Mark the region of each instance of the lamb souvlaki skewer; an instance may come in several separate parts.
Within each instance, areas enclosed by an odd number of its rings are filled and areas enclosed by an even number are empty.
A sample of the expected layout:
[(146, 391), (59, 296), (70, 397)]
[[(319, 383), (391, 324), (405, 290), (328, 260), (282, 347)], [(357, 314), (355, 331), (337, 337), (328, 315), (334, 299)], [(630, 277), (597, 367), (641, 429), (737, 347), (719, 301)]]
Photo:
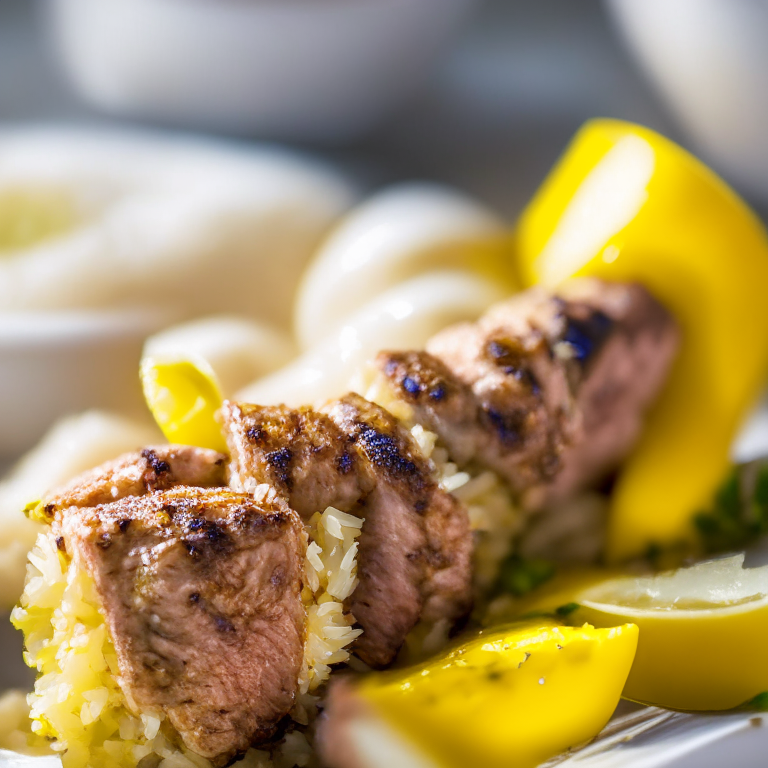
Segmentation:
[[(382, 667), (392, 661), (417, 621), (449, 629), (466, 615), (472, 579), (465, 542), (470, 524), (462, 507), (452, 507), (438, 487), (429, 491), (429, 503), (408, 484), (401, 488), (398, 505), (382, 499), (380, 491), (369, 498), (355, 482), (349, 450), (382, 478), (419, 465), (413, 434), (428, 431), (438, 438), (450, 460), (469, 469), (468, 477), (491, 468), (521, 505), (533, 510), (566, 497), (600, 480), (622, 462), (640, 433), (644, 414), (660, 390), (677, 349), (678, 333), (670, 314), (641, 286), (575, 280), (555, 296), (533, 289), (493, 308), (479, 322), (450, 328), (429, 341), (427, 352), (381, 352), (374, 362), (376, 375), (366, 394), (400, 415), (400, 425), (382, 409), (353, 394), (325, 406), (322, 412), (226, 403), (221, 414), (231, 456), (231, 483), (243, 491), (256, 482), (270, 483), (303, 515), (328, 504), (349, 510), (357, 503), (366, 521), (360, 541), (359, 585), (349, 607), (365, 631), (357, 641), (358, 654), (372, 666)], [(492, 533), (504, 543), (520, 520), (504, 520)], [(389, 648), (381, 647), (381, 627), (385, 625)], [(389, 535), (373, 530), (388, 520)], [(412, 521), (407, 533), (396, 528)]]
[[(668, 313), (641, 287), (590, 282), (567, 285), (556, 297), (532, 290), (490, 310), (478, 323), (449, 329), (433, 339), (425, 352), (381, 353), (375, 361), (370, 400), (352, 393), (317, 410), (227, 402), (220, 414), (231, 457), (197, 448), (171, 446), (144, 450), (95, 470), (45, 499), (35, 513), (49, 524), (33, 553), (26, 591), (13, 619), (26, 633), (27, 659), (42, 672), (30, 703), (38, 732), (53, 738), (67, 765), (131, 766), (173, 759), (172, 766), (220, 765), (283, 734), (291, 716), (301, 728), (311, 719), (311, 693), (320, 693), (333, 664), (346, 660), (350, 651), (373, 668), (389, 665), (418, 625), (439, 626), (444, 634), (461, 622), (472, 608), (474, 533), (466, 505), (452, 493), (430, 448), (437, 441), (443, 465), (457, 464), (469, 478), (491, 473), (520, 508), (535, 509), (592, 484), (615, 468), (637, 440), (645, 412), (662, 386), (677, 346), (677, 328)], [(263, 765), (264, 753), (249, 751), (243, 765)]]

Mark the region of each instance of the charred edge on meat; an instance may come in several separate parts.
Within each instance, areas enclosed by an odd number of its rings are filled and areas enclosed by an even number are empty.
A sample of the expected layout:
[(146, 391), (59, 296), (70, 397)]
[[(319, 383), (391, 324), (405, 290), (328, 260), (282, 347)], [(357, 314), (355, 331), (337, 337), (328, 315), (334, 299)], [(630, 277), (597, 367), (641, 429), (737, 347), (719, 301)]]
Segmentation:
[(161, 459), (157, 456), (156, 452), (150, 449), (145, 449), (141, 451), (141, 456), (147, 461), (147, 468), (143, 476), (143, 480), (147, 491), (151, 491), (158, 490), (172, 482), (171, 467), (169, 463)]

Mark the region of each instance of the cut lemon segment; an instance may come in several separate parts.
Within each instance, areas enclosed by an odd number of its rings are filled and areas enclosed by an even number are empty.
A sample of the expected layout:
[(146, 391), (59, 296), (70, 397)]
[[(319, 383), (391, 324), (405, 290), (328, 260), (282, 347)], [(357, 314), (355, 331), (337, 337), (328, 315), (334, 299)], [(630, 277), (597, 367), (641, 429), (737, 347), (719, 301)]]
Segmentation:
[(227, 448), (219, 425), (214, 416), (221, 406), (223, 399), (214, 371), (204, 359), (182, 359), (174, 360), (146, 357), (141, 361), (140, 376), (146, 401), (153, 416), (165, 436), (171, 443), (197, 446), (226, 452)]
[(728, 469), (730, 445), (742, 419), (763, 385), (768, 367), (768, 314), (765, 310), (765, 294), (768, 283), (768, 241), (764, 227), (749, 207), (710, 170), (671, 141), (639, 125), (601, 119), (585, 125), (523, 213), (517, 231), (518, 263), (524, 283), (554, 286), (574, 276), (592, 276), (615, 281), (640, 281), (676, 316), (683, 333), (683, 346), (665, 389), (634, 452), (619, 475), (613, 496), (607, 552), (613, 560), (644, 554), (650, 544), (696, 543), (693, 515), (707, 506)]
[(669, 708), (689, 710), (723, 710), (743, 704), (768, 689), (768, 567), (743, 569), (744, 555), (712, 561), (654, 576), (611, 580), (585, 590), (575, 597), (580, 607), (571, 618), (605, 627), (627, 622), (635, 623), (640, 631), (637, 653), (624, 690), (626, 698)]
[[(615, 709), (637, 645), (637, 628), (631, 625), (599, 630), (587, 625), (577, 628), (528, 623), (490, 630), (422, 666), (389, 674), (369, 676), (356, 690), (363, 704), (370, 708), (427, 759), (423, 764), (451, 768), (481, 765), (490, 768), (531, 768), (568, 748), (592, 739), (604, 726)], [(366, 744), (356, 744), (358, 751), (365, 751)], [(374, 761), (361, 760), (362, 765), (374, 765)]]

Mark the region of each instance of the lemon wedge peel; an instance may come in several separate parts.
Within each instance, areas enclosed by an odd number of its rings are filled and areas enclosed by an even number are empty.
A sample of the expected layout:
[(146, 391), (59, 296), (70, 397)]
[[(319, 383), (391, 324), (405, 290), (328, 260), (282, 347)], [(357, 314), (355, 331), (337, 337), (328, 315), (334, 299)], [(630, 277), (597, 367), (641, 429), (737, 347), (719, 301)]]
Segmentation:
[(214, 371), (203, 358), (185, 358), (181, 359), (145, 357), (141, 362), (140, 375), (145, 398), (150, 411), (161, 430), (170, 443), (196, 446), (226, 452), (227, 448), (216, 415), (224, 400)]
[(589, 740), (603, 728), (614, 711), (633, 660), (639, 634), (633, 624), (599, 630), (587, 625), (577, 628), (530, 622), (491, 630), (419, 668), (372, 676), (362, 683), (358, 692), (380, 717), (443, 768), (457, 768), (472, 765), (500, 768), (509, 765), (512, 755), (518, 768), (532, 767), (567, 749)]
[(611, 120), (597, 120), (585, 124), (522, 215), (517, 232), (518, 269), (525, 285), (540, 283), (552, 287), (573, 276), (594, 276), (609, 280), (642, 282), (675, 314), (683, 333), (682, 351), (636, 449), (621, 471), (613, 496), (607, 550), (612, 562), (644, 554), (650, 546), (698, 546), (692, 515), (706, 507), (729, 467), (729, 447), (742, 419), (759, 394), (768, 366), (768, 314), (765, 310), (765, 287), (768, 283), (768, 238), (762, 224), (748, 206), (713, 172), (675, 144), (645, 127)]
[(744, 555), (740, 555), (654, 576), (616, 579), (588, 588), (573, 598), (580, 606), (571, 619), (605, 627), (632, 621), (639, 629), (639, 641), (634, 663), (624, 690), (624, 697), (640, 702), (679, 710), (699, 711), (732, 709), (752, 700), (768, 689), (768, 567), (743, 569)]

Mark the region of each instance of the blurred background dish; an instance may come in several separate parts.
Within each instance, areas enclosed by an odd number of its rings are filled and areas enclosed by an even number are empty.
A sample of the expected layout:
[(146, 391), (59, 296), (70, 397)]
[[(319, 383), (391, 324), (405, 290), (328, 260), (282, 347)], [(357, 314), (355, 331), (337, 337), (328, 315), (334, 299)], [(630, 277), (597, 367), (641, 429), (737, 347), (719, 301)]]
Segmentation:
[(212, 312), (242, 313), (285, 325), (291, 316), (291, 303), (300, 272), (322, 238), (355, 198), (345, 179), (322, 163), (272, 146), (247, 147), (182, 135), (133, 130), (99, 130), (28, 126), (0, 133), (0, 211), (0, 309), (19, 311), (108, 307), (161, 306), (178, 320)]
[(146, 310), (107, 310), (15, 313), (0, 312), (0, 458), (0, 462), (14, 459), (33, 446), (59, 416), (92, 408), (113, 408), (127, 414), (145, 416), (137, 369), (145, 336), (164, 326), (168, 315), (161, 311)]
[[(353, 190), (343, 177), (320, 163), (270, 146), (243, 149), (232, 144), (132, 130), (108, 130), (28, 127), (0, 132), (0, 457), (0, 461), (13, 459), (35, 444), (55, 418), (87, 408), (105, 408), (146, 416), (137, 373), (144, 338), (170, 324), (207, 314), (226, 313), (240, 317), (227, 325), (230, 346), (232, 326), (249, 331), (258, 318), (269, 326), (251, 332), (291, 354), (291, 342), (271, 326), (289, 327), (294, 294), (302, 270), (327, 232), (354, 200)], [(256, 345), (263, 355), (266, 342)]]
[(49, 21), (64, 67), (77, 90), (90, 102), (112, 113), (198, 127), (284, 139), (342, 140), (369, 129), (417, 88), (476, 0), (183, 0), (49, 0)]
[(768, 199), (768, 22), (768, 3), (763, 0), (607, 0), (608, 7), (629, 48), (660, 93), (669, 108), (706, 158), (724, 170), (727, 174), (764, 199)]

